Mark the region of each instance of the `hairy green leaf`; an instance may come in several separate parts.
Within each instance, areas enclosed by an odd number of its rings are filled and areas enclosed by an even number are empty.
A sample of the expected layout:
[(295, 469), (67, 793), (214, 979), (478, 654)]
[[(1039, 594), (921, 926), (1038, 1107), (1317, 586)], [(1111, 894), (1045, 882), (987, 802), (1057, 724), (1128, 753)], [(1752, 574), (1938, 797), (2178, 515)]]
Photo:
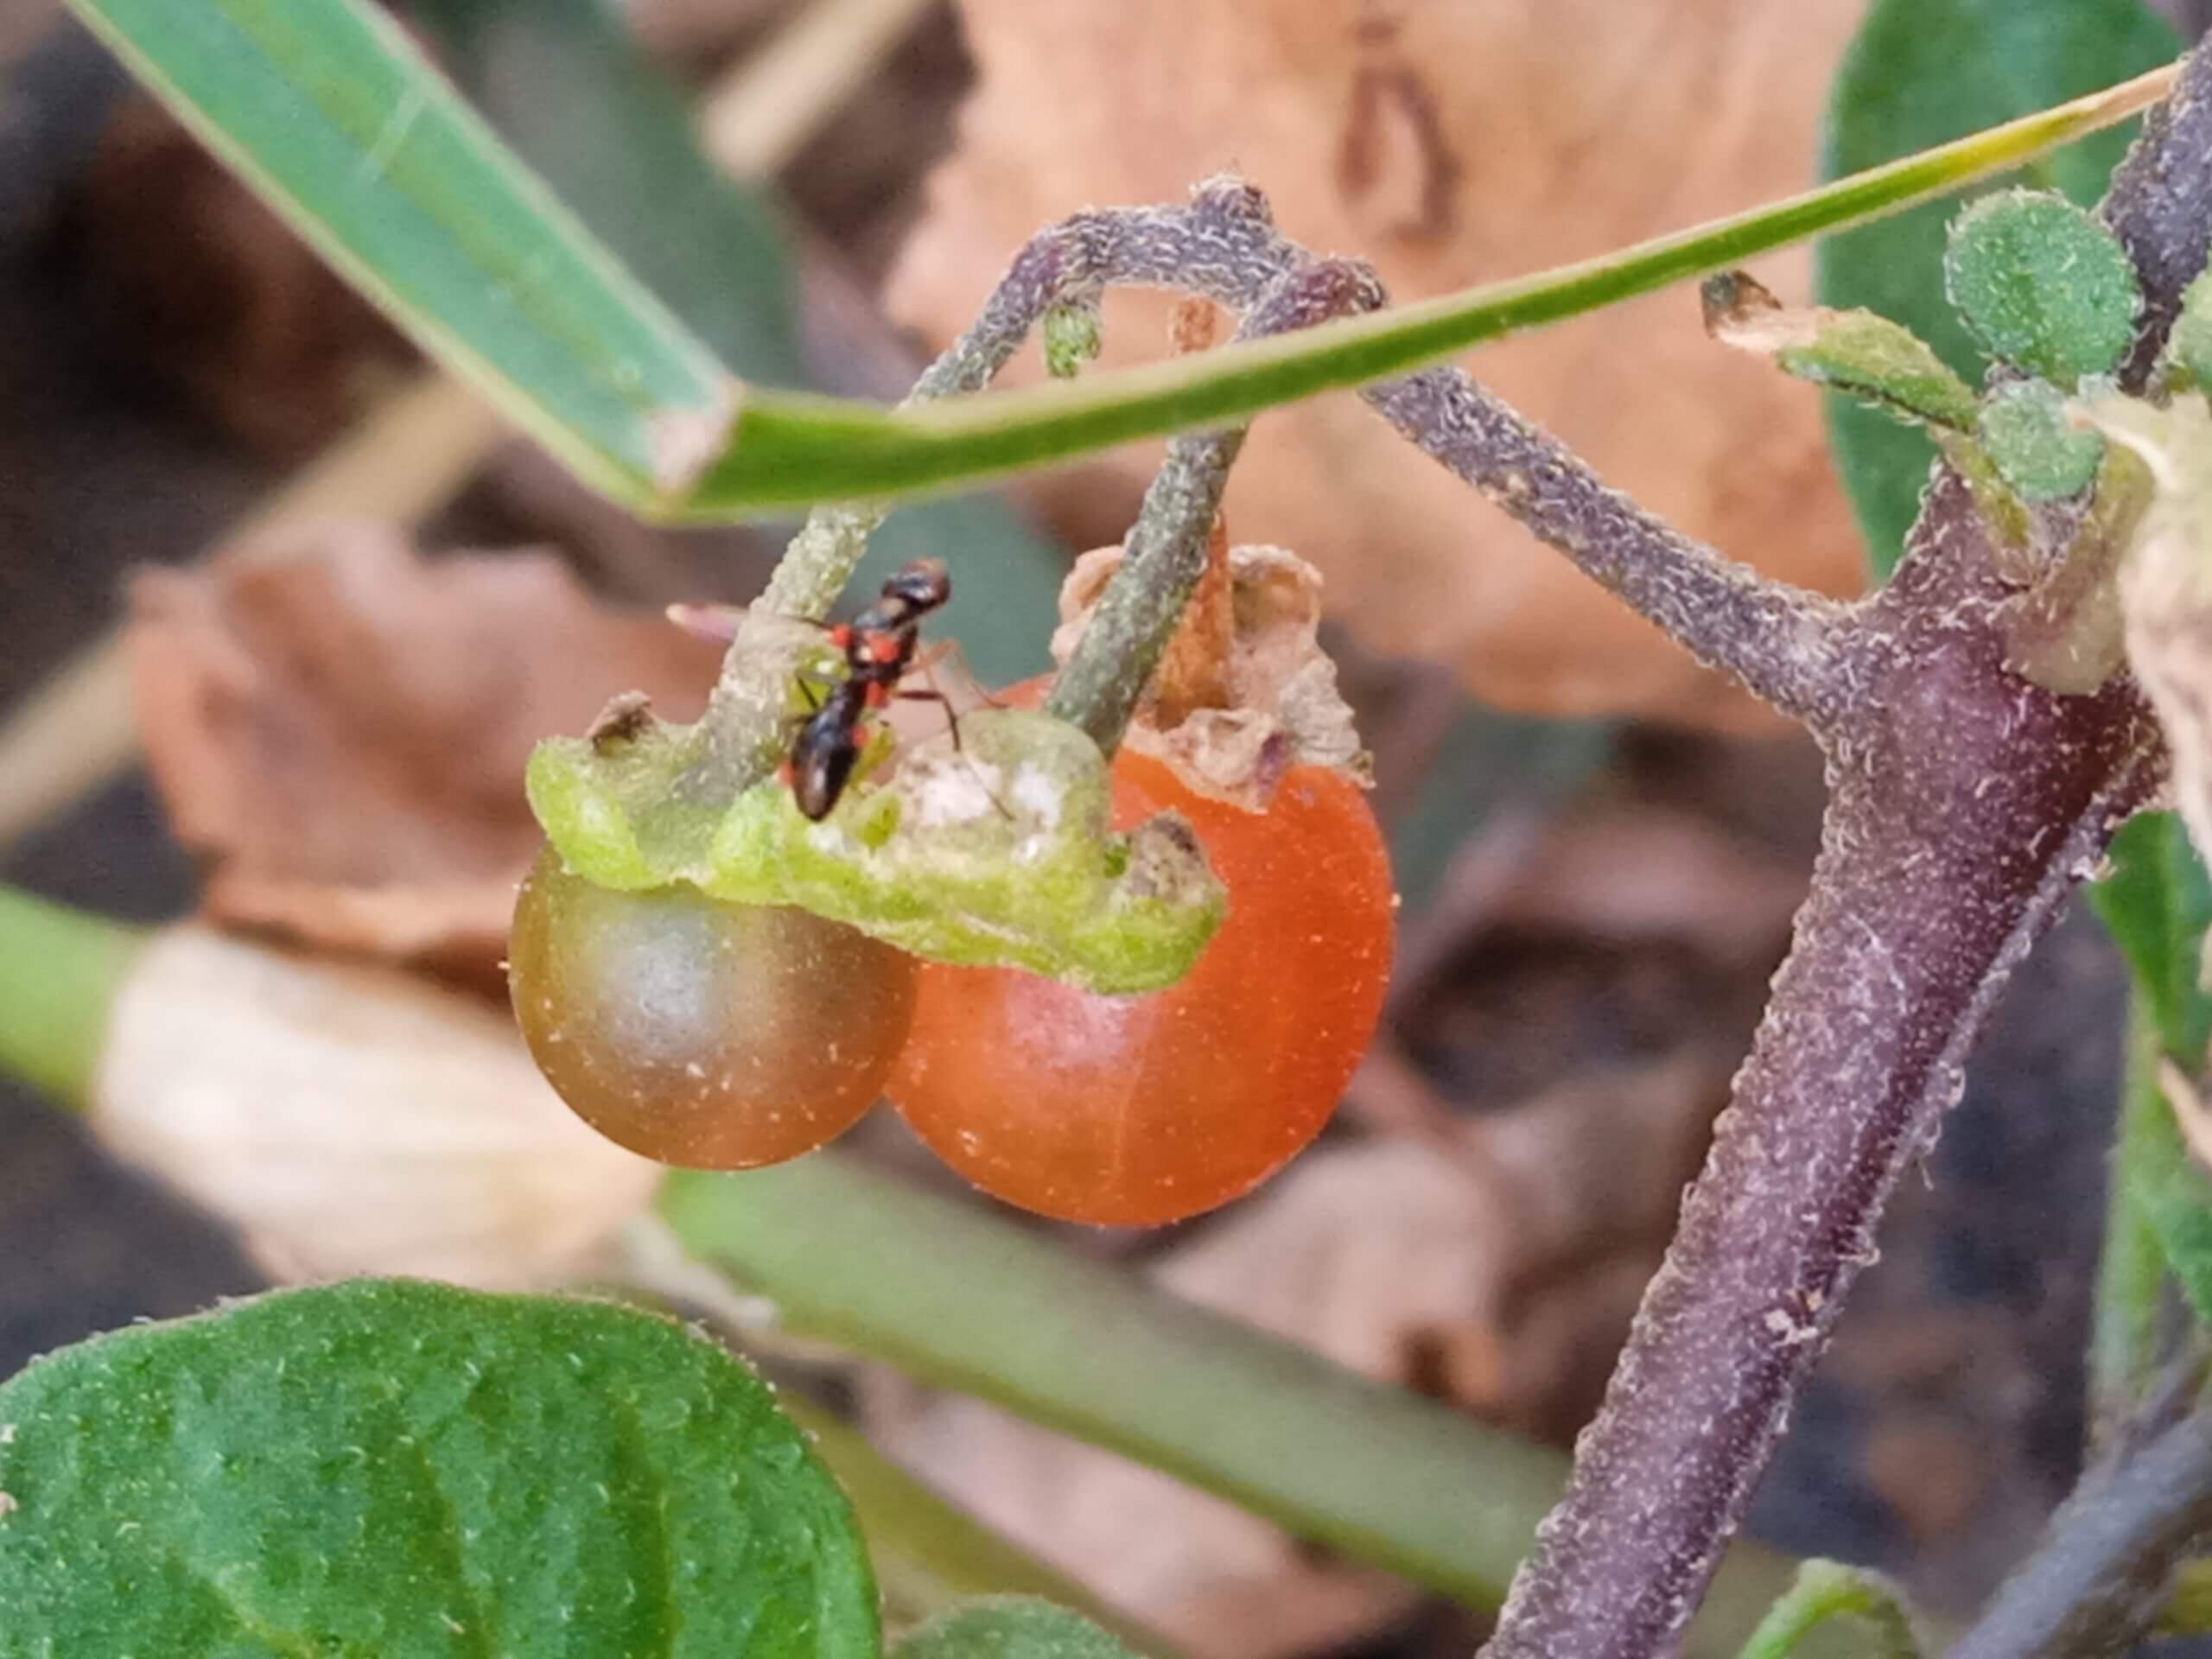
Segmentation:
[(1777, 362), (1788, 372), (1927, 423), (1957, 429), (1971, 423), (1974, 404), (1972, 390), (1910, 330), (1866, 311), (1823, 312), (1827, 323), (1804, 345), (1780, 351)]
[[(2139, 0), (1876, 0), (1832, 85), (1821, 166), (1824, 177), (1846, 175), (2171, 60), (2182, 44), (2173, 30)], [(1933, 203), (1823, 241), (1816, 250), (1818, 299), (1837, 308), (1864, 307), (1906, 326), (1969, 379), (1981, 373), (1972, 338), (1943, 296), (1942, 266), (1951, 206)], [(1885, 576), (1899, 557), (1933, 454), (1927, 439), (1840, 397), (1829, 400), (1830, 435), (1839, 469), (1859, 517), (1873, 571)], [(2034, 162), (2025, 176), (2084, 204), (2095, 200), (2124, 149), (2126, 134), (2113, 131)]]
[(2125, 826), (2112, 845), (2112, 874), (2089, 889), (2092, 901), (2126, 955), (2146, 1019), (2152, 1051), (2132, 1067), (2117, 1175), (2126, 1206), (2150, 1230), (2200, 1319), (2212, 1323), (2212, 1175), (2190, 1154), (2160, 1084), (2158, 1059), (2170, 1060), (2190, 1077), (2201, 1077), (2212, 1029), (2212, 998), (2199, 983), (2206, 930), (2212, 922), (2212, 883), (2179, 818), (2171, 813), (2145, 813)]
[(2171, 334), (2167, 351), (2169, 358), (2181, 365), (2198, 390), (2212, 396), (2212, 270), (2197, 276), (2184, 290), (2182, 308)]
[(416, 1282), (365, 1281), (269, 1295), (205, 1316), (102, 1336), (34, 1363), (0, 1391), (0, 1656), (221, 1655), (226, 1659), (485, 1659), (505, 1654), (551, 1659), (874, 1659), (876, 1594), (847, 1503), (758, 1379), (720, 1347), (662, 1319), (607, 1304), (479, 1294)]
[(1101, 314), (1096, 300), (1052, 306), (1042, 318), (1043, 353), (1049, 374), (1055, 378), (1072, 378), (1100, 354), (1103, 346)]
[(2132, 340), (2142, 297), (2133, 264), (2117, 239), (2083, 209), (2050, 192), (2012, 190), (1987, 194), (1970, 204), (1952, 225), (1944, 260), (1947, 293), (1980, 341), (1995, 358), (2070, 391), (2084, 375), (2103, 374), (2116, 365)]
[(1839, 311), (1827, 308), (1785, 308), (1764, 288), (1743, 272), (1727, 272), (1708, 278), (1700, 290), (1707, 332), (1723, 344), (1772, 359), (1777, 366), (1793, 376), (1845, 392), (1910, 423), (1925, 423), (1959, 432), (1971, 431), (1978, 413), (1974, 391), (1910, 329), (1866, 310)]
[(1979, 436), (2005, 481), (2026, 501), (2047, 501), (2071, 495), (2088, 486), (2096, 477), (2106, 442), (2094, 428), (2075, 425), (2069, 416), (2064, 395), (2047, 381), (2036, 379), (2006, 383), (1994, 387), (1979, 412)]
[(952, 1610), (922, 1626), (894, 1649), (894, 1659), (1138, 1659), (1118, 1638), (1080, 1615), (1045, 1600), (1027, 1597), (1007, 1596), (980, 1599)]

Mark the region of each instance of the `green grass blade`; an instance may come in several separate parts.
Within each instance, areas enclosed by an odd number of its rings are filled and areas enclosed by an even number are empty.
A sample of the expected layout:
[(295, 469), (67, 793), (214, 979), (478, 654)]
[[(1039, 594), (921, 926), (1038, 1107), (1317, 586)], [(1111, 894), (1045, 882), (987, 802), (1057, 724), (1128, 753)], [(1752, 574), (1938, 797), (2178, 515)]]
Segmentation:
[(486, 391), (507, 415), (591, 484), (626, 500), (648, 497), (685, 472), (684, 460), (710, 448), (734, 390), (716, 359), (614, 262), (455, 95), (394, 22), (356, 0), (71, 0), (78, 15), (340, 270), (440, 359)]
[(1325, 391), (1355, 386), (1446, 360), (1477, 344), (1577, 315), (1942, 195), (2137, 114), (2171, 87), (2171, 68), (1774, 203), (1583, 263), (1299, 332), (1075, 382), (887, 413), (845, 403), (753, 397), (742, 408), (731, 443), (679, 512), (701, 519), (740, 516), (772, 505), (931, 489), (1067, 458), (1133, 439), (1228, 423)]
[(818, 501), (942, 489), (1150, 435), (1241, 420), (1267, 407), (1440, 362), (1480, 342), (1577, 315), (1936, 197), (2127, 118), (2167, 90), (2166, 71), (1748, 213), (1583, 264), (1297, 334), (1066, 385), (891, 413), (869, 404), (744, 387), (566, 213), (366, 0), (70, 0), (76, 11), (341, 269), (448, 365), (480, 385), (518, 423), (595, 486), (652, 516), (724, 520)]

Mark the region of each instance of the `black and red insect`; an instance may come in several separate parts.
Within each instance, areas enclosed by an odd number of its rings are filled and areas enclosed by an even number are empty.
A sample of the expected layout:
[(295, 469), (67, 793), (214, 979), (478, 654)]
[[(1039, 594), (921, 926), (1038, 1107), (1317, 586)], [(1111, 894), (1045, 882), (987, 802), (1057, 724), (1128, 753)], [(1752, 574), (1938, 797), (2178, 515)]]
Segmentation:
[(925, 558), (904, 565), (885, 582), (877, 600), (850, 623), (830, 629), (830, 643), (845, 655), (845, 675), (831, 683), (822, 702), (803, 721), (794, 739), (785, 767), (799, 810), (810, 820), (822, 820), (833, 810), (849, 783), (863, 749), (862, 725), (866, 716), (899, 696), (943, 701), (935, 691), (900, 692), (900, 681), (915, 666), (920, 620), (946, 603), (951, 594), (948, 573), (942, 562)]

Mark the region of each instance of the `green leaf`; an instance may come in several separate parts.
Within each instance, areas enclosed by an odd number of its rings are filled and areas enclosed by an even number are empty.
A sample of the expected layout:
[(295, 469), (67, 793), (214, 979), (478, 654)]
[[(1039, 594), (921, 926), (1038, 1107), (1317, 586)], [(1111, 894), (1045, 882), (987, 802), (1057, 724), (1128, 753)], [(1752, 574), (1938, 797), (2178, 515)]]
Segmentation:
[(1164, 364), (1019, 392), (889, 413), (868, 404), (766, 391), (740, 384), (521, 168), (367, 0), (70, 0), (71, 6), (355, 282), (585, 477), (643, 514), (701, 520), (746, 518), (766, 508), (940, 488), (1152, 435), (1236, 421), (1267, 407), (1448, 359), (1479, 341), (1570, 316), (1942, 194), (2120, 119), (2163, 92), (2170, 76), (2144, 80), (1837, 184), (1585, 264), (1267, 340), (1243, 342)]
[(950, 1611), (923, 1626), (894, 1649), (894, 1659), (1138, 1659), (1132, 1650), (1110, 1634), (1078, 1614), (1041, 1599), (1007, 1595), (982, 1599)]
[[(2120, 1176), (2134, 1213), (2149, 1229), (2200, 1323), (2212, 1325), (2212, 1179), (2185, 1143), (2162, 1083), (2161, 1068), (2154, 1063), (2131, 1068), (2121, 1133)], [(2183, 1068), (2186, 1076), (2202, 1082), (2201, 1058), (2197, 1065)]]
[(1971, 389), (1923, 341), (1899, 325), (1863, 311), (1825, 313), (1829, 321), (1803, 346), (1781, 351), (1777, 360), (1786, 372), (1929, 423), (1961, 429), (1972, 422), (1974, 401)]
[(2097, 429), (2075, 425), (2068, 415), (2065, 396), (2046, 380), (2006, 382), (1993, 388), (1979, 412), (1979, 436), (2005, 481), (2025, 500), (2039, 502), (2070, 496), (2088, 486), (2096, 477), (2106, 442)]
[[(496, 129), (600, 238), (723, 360), (750, 381), (795, 385), (810, 383), (801, 348), (798, 283), (769, 188), (734, 179), (700, 149), (696, 113), (679, 86), (639, 49), (632, 32), (602, 0), (415, 0), (409, 16), (430, 30), (444, 62)], [(914, 503), (878, 528), (854, 585), (868, 593), (906, 562), (927, 556), (948, 559), (957, 575), (954, 596), (938, 622), (986, 684), (1007, 684), (1046, 670), (1065, 553), (1001, 499), (977, 495)]]
[(666, 1321), (607, 1304), (486, 1294), (415, 1282), (364, 1282), (272, 1294), (206, 1316), (101, 1336), (35, 1363), (0, 1389), (0, 1656), (217, 1655), (226, 1659), (484, 1659), (503, 1654), (537, 1659), (874, 1659), (875, 1594), (848, 1504), (757, 1378), (721, 1348)]
[(1708, 278), (1700, 289), (1707, 329), (1715, 339), (1726, 346), (1770, 358), (1784, 372), (1815, 384), (1835, 388), (1911, 424), (1923, 423), (1960, 432), (1971, 431), (1977, 416), (1977, 399), (1972, 388), (1909, 329), (1865, 310), (1837, 311), (1828, 308), (1785, 308), (1764, 288), (1743, 272), (1727, 272)]
[(2118, 944), (2149, 1006), (2158, 1042), (2169, 1056), (2193, 1067), (2201, 1065), (2212, 1037), (2212, 998), (2199, 986), (2203, 938), (2212, 921), (2212, 886), (2179, 818), (2171, 812), (2140, 813), (2120, 830), (2109, 851), (2110, 874), (2088, 889), (2090, 900)]
[(2167, 349), (2169, 359), (2183, 366), (2197, 390), (2212, 395), (2212, 270), (2200, 274), (2184, 289), (2182, 306), (2171, 334)]
[(1872, 1659), (1918, 1659), (1922, 1650), (1904, 1599), (1896, 1586), (1879, 1574), (1831, 1560), (1815, 1559), (1803, 1563), (1789, 1592), (1778, 1601), (1742, 1650), (1741, 1659), (1789, 1659), (1820, 1626), (1839, 1618), (1850, 1618), (1859, 1625), (1868, 1642), (1854, 1649)]
[(2212, 884), (2177, 816), (2145, 812), (2125, 826), (2112, 845), (2112, 874), (2090, 889), (2090, 898), (2127, 959), (2144, 1013), (2147, 1050), (2131, 1064), (2120, 1137), (2118, 1196), (2151, 1231), (2201, 1321), (2212, 1322), (2212, 1177), (2189, 1152), (2159, 1081), (2159, 1058), (2171, 1061), (2191, 1078), (2202, 1079), (2212, 1023), (2212, 998), (2199, 982), (2206, 928), (2212, 924)]
[(1048, 308), (1042, 319), (1043, 353), (1048, 372), (1055, 379), (1072, 378), (1103, 350), (1102, 322), (1099, 307), (1095, 298)]
[(1945, 259), (1946, 291), (1979, 340), (1999, 359), (2070, 391), (2084, 375), (2103, 374), (2117, 365), (2133, 339), (2142, 295), (2132, 263), (2115, 237), (2082, 208), (2050, 192), (2012, 190), (1985, 195), (1969, 205), (1951, 227)]
[(728, 367), (750, 382), (792, 386), (804, 385), (798, 289), (778, 216), (760, 190), (733, 179), (700, 149), (694, 111), (678, 86), (648, 58), (604, 0), (410, 0), (409, 19), (430, 35), (442, 62), (496, 130), (608, 249)]
[[(1823, 177), (1842, 176), (2086, 91), (2171, 59), (2182, 44), (2171, 28), (2138, 0), (1875, 0), (1831, 87), (1821, 167)], [(1816, 251), (1816, 294), (1824, 305), (1866, 308), (1906, 326), (1970, 380), (1981, 373), (1971, 336), (1943, 296), (1942, 266), (1951, 206), (1931, 204), (1821, 242)], [(1838, 467), (1867, 540), (1871, 569), (1885, 576), (1898, 559), (1933, 458), (1928, 440), (1839, 397), (1829, 401), (1830, 432)], [(2026, 176), (2086, 205), (2096, 200), (2125, 147), (2126, 134), (2113, 131), (2036, 162)]]

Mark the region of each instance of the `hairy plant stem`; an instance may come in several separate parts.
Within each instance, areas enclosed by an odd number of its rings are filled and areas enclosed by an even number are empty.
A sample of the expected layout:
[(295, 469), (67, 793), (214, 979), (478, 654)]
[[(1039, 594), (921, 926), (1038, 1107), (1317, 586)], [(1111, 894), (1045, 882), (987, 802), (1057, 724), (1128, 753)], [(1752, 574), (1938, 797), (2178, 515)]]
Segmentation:
[(2212, 1419), (2200, 1403), (2185, 1395), (2152, 1431), (2088, 1475), (2050, 1520), (2041, 1543), (2006, 1579), (1981, 1618), (1948, 1651), (1948, 1659), (2082, 1659), (2127, 1651), (2149, 1635), (2167, 1600), (2177, 1568), (2212, 1539)]
[[(1829, 649), (1834, 685), (1815, 694), (1833, 789), (1821, 858), (1789, 956), (1664, 1265), (1650, 1287), (1599, 1417), (1583, 1434), (1570, 1487), (1517, 1578), (1486, 1659), (1638, 1659), (1671, 1652), (1781, 1433), (1791, 1399), (1832, 1332), (1844, 1292), (1873, 1253), (1873, 1228), (1901, 1171), (1926, 1150), (1962, 1084), (1961, 1064), (2012, 968), (2156, 781), (2162, 762), (2152, 721), (2125, 680), (2089, 696), (2058, 697), (2007, 671), (1999, 613), (2007, 594), (1967, 484), (1946, 468), (1927, 500), (1893, 585), (1855, 610)], [(2138, 388), (2212, 238), (2212, 62), (2200, 51), (2117, 176), (2102, 213), (2135, 260), (2146, 292), (2144, 330), (2126, 378)]]
[(1855, 702), (1827, 739), (1831, 794), (1821, 855), (1786, 964), (1666, 1259), (1647, 1294), (1600, 1414), (1581, 1438), (1571, 1484), (1509, 1596), (1489, 1659), (1628, 1659), (1672, 1652), (1780, 1436), (1794, 1395), (1827, 1343), (1853, 1279), (1875, 1256), (1874, 1228), (1899, 1175), (1926, 1152), (1962, 1086), (1962, 1065), (2012, 969), (2157, 779), (2156, 732), (2132, 686), (2120, 682), (2092, 697), (2062, 697), (2030, 685), (2006, 669), (1999, 612), (2009, 595), (1966, 484), (1946, 473), (1929, 498), (1904, 568), (1857, 618), (1852, 660)]
[[(1827, 713), (1842, 672), (1830, 653), (1841, 609), (1824, 599), (1766, 579), (1681, 533), (1609, 489), (1579, 458), (1452, 368), (1438, 368), (1368, 387), (1362, 395), (1402, 431), (1709, 664), (1723, 668), (1783, 708), (1815, 722)], [(945, 355), (969, 365), (961, 384), (979, 386), (999, 369), (1048, 310), (1091, 305), (1107, 286), (1141, 286), (1202, 296), (1249, 318), (1284, 279), (1308, 271), (1357, 272), (1360, 267), (1317, 257), (1276, 232), (1260, 193), (1227, 175), (1200, 184), (1187, 206), (1093, 210), (1040, 232), (1020, 252), (972, 327)], [(1341, 301), (1346, 309), (1370, 310), (1383, 303), (1382, 288), (1363, 276), (1361, 291)]]
[[(1080, 727), (1109, 756), (1117, 747), (1205, 570), (1210, 541), (1231, 464), (1243, 444), (1245, 428), (1181, 436), (1173, 442), (1125, 543), (1126, 558), (1109, 582), (1074, 652), (1056, 678), (1044, 711)], [(1236, 337), (1259, 338), (1378, 307), (1382, 301), (1379, 284), (1366, 267), (1328, 258), (1294, 266), (1277, 279), (1246, 315)]]
[(1147, 491), (1136, 521), (1125, 538), (1126, 556), (1088, 622), (1076, 651), (1055, 679), (1043, 711), (1077, 726), (1109, 757), (1116, 750), (1205, 570), (1210, 536), (1227, 482), (1229, 470), (1243, 442), (1245, 428), (1176, 437)]
[[(1109, 755), (1115, 749), (1203, 571), (1208, 537), (1245, 429), (1242, 426), (1175, 438), (1128, 537), (1130, 556), (1111, 582), (1075, 656), (1058, 676), (1046, 710), (1083, 728)], [(740, 788), (766, 772), (779, 744), (788, 684), (796, 660), (791, 622), (819, 622), (845, 588), (888, 509), (878, 503), (848, 504), (817, 508), (789, 544), (762, 596), (750, 607), (728, 652), (709, 712), (712, 789)], [(980, 325), (932, 362), (906, 401), (908, 404), (971, 393), (988, 385), (1033, 329), (1061, 313), (1094, 314), (1103, 282), (1078, 260), (1072, 278), (1017, 267), (988, 305)], [(1381, 306), (1383, 296), (1370, 271), (1351, 262), (1313, 259), (1284, 245), (1285, 255), (1259, 292), (1247, 294), (1237, 339), (1262, 338)], [(1256, 194), (1238, 187), (1216, 194), (1230, 217), (1266, 216)]]
[[(1733, 673), (1763, 697), (1818, 726), (1835, 714), (1842, 677), (1831, 652), (1842, 610), (1824, 599), (1765, 579), (1676, 531), (1607, 487), (1569, 451), (1455, 370), (1445, 367), (1373, 385), (1363, 395), (1405, 434), (1707, 662)], [(1385, 295), (1369, 270), (1352, 262), (1319, 258), (1277, 233), (1260, 192), (1225, 175), (1201, 184), (1185, 207), (1094, 210), (1039, 233), (1019, 254), (969, 330), (930, 367), (909, 402), (966, 394), (984, 388), (1051, 315), (1090, 313), (1109, 286), (1146, 286), (1202, 296), (1243, 315), (1239, 339), (1254, 339), (1382, 307)], [(1203, 563), (1205, 542), (1242, 429), (1177, 439), (1129, 537), (1130, 554), (1047, 705), (1112, 750), (1173, 630)], [(848, 504), (815, 512), (734, 641), (709, 719), (715, 740), (708, 771), (717, 791), (761, 775), (774, 756), (793, 655), (790, 620), (818, 620), (849, 580), (883, 510)]]

